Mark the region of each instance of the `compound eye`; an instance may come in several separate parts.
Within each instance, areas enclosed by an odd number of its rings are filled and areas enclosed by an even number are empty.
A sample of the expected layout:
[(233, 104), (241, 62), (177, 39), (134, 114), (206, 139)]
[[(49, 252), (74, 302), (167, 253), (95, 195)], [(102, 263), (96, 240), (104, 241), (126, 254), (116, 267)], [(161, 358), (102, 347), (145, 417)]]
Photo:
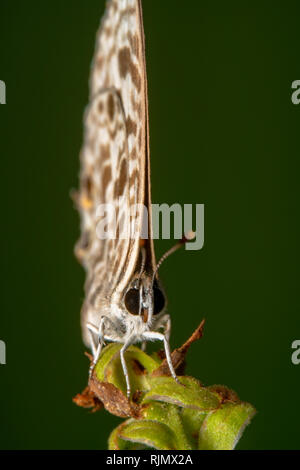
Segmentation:
[(163, 293), (158, 287), (154, 287), (153, 291), (154, 303), (154, 315), (158, 314), (164, 309), (165, 305), (165, 297)]
[(133, 314), (134, 315), (138, 315), (139, 313), (140, 299), (140, 294), (138, 289), (129, 289), (126, 294), (124, 300), (125, 306), (129, 313)]

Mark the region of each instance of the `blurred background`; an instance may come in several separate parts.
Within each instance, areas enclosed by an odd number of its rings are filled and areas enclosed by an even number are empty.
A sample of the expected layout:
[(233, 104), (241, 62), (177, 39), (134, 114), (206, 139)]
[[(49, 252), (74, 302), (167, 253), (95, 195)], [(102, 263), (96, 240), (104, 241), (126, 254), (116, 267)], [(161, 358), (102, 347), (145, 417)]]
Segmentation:
[[(291, 103), (291, 82), (300, 78), (299, 45), (300, 3), (273, 1), (219, 2), (164, 0), (143, 0), (148, 76), (153, 203), (205, 203), (205, 247), (200, 251), (180, 251), (161, 267), (161, 277), (167, 290), (173, 323), (171, 344), (174, 348), (187, 339), (202, 319), (206, 318), (205, 336), (190, 349), (187, 372), (208, 384), (227, 384), (259, 411), (238, 445), (238, 449), (299, 449), (299, 403), (300, 367), (291, 363), (291, 343), (300, 337), (299, 306), (299, 138), (300, 108)], [(88, 80), (96, 33), (104, 8), (104, 0), (20, 1), (0, 0), (0, 78), (7, 86), (7, 104), (0, 106), (2, 259), (0, 338), (7, 343), (7, 364), (0, 367), (0, 447), (4, 449), (105, 449), (109, 432), (121, 421), (104, 411), (94, 414), (73, 405), (72, 397), (83, 389), (87, 383), (88, 362), (84, 355), (79, 319), (83, 295), (84, 272), (73, 256), (73, 247), (79, 235), (79, 218), (69, 197), (70, 189), (78, 187), (79, 155), (83, 135), (82, 118), (88, 99)], [(157, 241), (157, 256), (172, 245), (173, 241)]]

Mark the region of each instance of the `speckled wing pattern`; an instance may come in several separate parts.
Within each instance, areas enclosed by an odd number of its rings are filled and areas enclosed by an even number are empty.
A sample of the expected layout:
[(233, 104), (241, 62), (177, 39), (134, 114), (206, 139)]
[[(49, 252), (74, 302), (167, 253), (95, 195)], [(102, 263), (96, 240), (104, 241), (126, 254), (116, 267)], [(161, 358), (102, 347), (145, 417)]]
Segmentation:
[[(81, 154), (80, 188), (77, 199), (81, 220), (81, 236), (76, 246), (76, 255), (86, 270), (85, 299), (82, 310), (82, 324), (84, 341), (89, 347), (89, 337), (86, 327), (87, 320), (97, 324), (96, 318), (100, 308), (108, 306), (112, 295), (121, 297), (125, 288), (136, 268), (139, 255), (139, 235), (142, 225), (142, 214), (137, 212), (134, 223), (135, 238), (99, 240), (96, 233), (97, 218), (96, 211), (100, 204), (114, 203), (117, 208), (117, 221), (124, 220), (124, 211), (127, 205), (150, 203), (150, 195), (147, 92), (144, 44), (141, 4), (141, 0), (111, 0), (107, 2), (106, 12), (97, 35), (96, 50), (92, 66), (90, 82), (90, 103), (85, 114), (84, 144)], [(153, 243), (151, 239), (148, 245), (149, 257), (155, 265)]]

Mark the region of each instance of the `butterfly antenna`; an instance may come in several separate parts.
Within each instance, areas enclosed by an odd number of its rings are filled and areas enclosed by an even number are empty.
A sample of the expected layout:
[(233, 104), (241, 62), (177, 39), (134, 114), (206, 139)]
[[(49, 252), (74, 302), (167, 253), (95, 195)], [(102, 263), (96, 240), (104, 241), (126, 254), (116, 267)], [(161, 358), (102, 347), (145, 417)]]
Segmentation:
[(141, 278), (142, 274), (144, 271), (145, 266), (146, 262), (146, 250), (144, 246), (142, 244), (141, 249), (141, 257), (142, 257), (140, 270), (139, 275), (139, 279)]
[(169, 256), (175, 252), (187, 242), (195, 238), (195, 232), (191, 231), (185, 234), (179, 242), (178, 242), (166, 252), (164, 253), (158, 262), (155, 270), (153, 274), (152, 282), (152, 286), (153, 285), (155, 278), (156, 275), (159, 269), (162, 264)]

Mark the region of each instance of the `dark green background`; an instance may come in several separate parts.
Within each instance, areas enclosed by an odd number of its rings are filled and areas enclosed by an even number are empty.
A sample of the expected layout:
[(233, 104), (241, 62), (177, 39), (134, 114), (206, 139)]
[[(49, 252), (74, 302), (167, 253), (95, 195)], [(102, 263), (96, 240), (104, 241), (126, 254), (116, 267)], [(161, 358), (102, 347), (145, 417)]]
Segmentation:
[[(291, 363), (291, 342), (299, 337), (299, 136), (300, 108), (291, 104), (291, 82), (300, 78), (300, 4), (280, 1), (240, 2), (239, 6), (231, 2), (143, 0), (147, 53), (153, 193), (153, 202), (205, 203), (205, 248), (197, 252), (182, 251), (169, 259), (161, 269), (161, 275), (168, 293), (169, 309), (173, 319), (172, 347), (178, 346), (188, 337), (204, 316), (207, 320), (204, 338), (190, 350), (188, 372), (207, 384), (224, 383), (237, 391), (241, 398), (254, 404), (259, 412), (237, 447), (245, 449), (299, 448), (299, 368)], [(81, 339), (79, 317), (83, 294), (84, 272), (73, 257), (73, 247), (79, 233), (79, 221), (69, 196), (70, 189), (78, 186), (79, 152), (82, 140), (82, 115), (88, 99), (88, 78), (96, 31), (104, 8), (104, 1), (97, 0), (0, 1), (0, 78), (7, 84), (7, 105), (0, 107), (1, 199), (1, 258), (2, 264), (0, 338), (7, 343), (7, 366), (0, 366), (0, 448), (106, 448), (107, 435), (120, 420), (103, 411), (94, 415), (72, 404), (71, 398), (86, 386), (88, 365)], [(172, 243), (157, 242), (158, 255)]]

